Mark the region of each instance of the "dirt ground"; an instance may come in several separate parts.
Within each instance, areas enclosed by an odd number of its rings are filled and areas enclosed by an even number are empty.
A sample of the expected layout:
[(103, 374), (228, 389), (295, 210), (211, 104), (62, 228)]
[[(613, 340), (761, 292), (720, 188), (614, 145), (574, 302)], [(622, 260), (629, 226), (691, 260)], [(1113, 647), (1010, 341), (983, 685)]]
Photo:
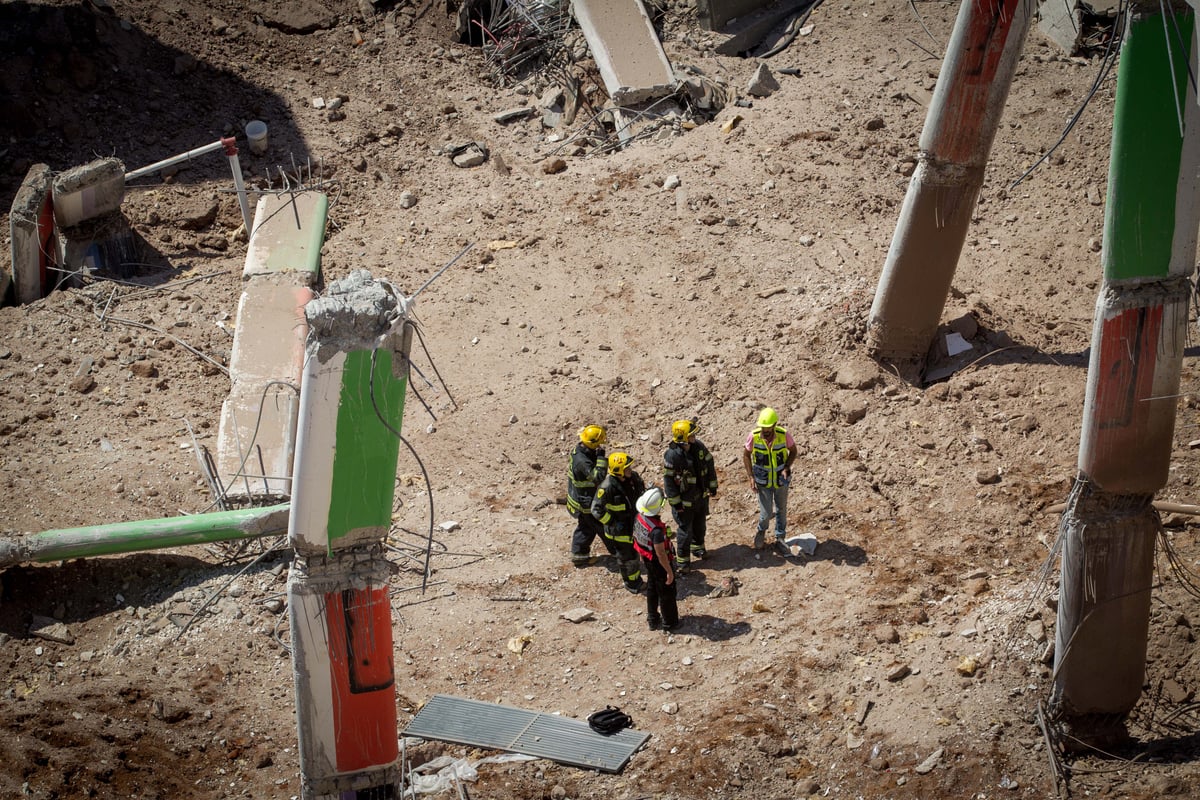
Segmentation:
[[(401, 726), (436, 692), (578, 717), (611, 703), (652, 736), (619, 776), (538, 761), (481, 765), (470, 794), (480, 798), (944, 798), (1049, 797), (1057, 788), (1035, 710), (1049, 695), (1057, 565), (1049, 558), (1060, 504), (1073, 480), (1099, 265), (1115, 80), (1102, 82), (1078, 125), (1026, 180), (1012, 184), (1056, 142), (1097, 78), (1099, 58), (1067, 56), (1034, 28), (1024, 50), (944, 318), (966, 324), (973, 357), (946, 379), (911, 383), (866, 356), (862, 335), (958, 4), (875, 0), (823, 3), (791, 45), (767, 61), (781, 87), (767, 98), (745, 95), (758, 59), (718, 55), (687, 0), (666, 7), (658, 28), (670, 61), (722, 87), (727, 106), (645, 131), (623, 150), (580, 134), (604, 101), (595, 88), (573, 124), (544, 127), (540, 104), (552, 82), (544, 71), (504, 82), (484, 49), (459, 41), (445, 6), (307, 0), (298, 4), (122, 0), (106, 3), (0, 3), (0, 209), (36, 161), (60, 170), (113, 154), (133, 169), (267, 121), (270, 150), (241, 158), (254, 188), (299, 170), (333, 200), (322, 266), (326, 282), (361, 267), (411, 293), (467, 245), (475, 246), (418, 297), (422, 405), (410, 391), (403, 428), (431, 479), (435, 533), (428, 587), (420, 591), (429, 506), (420, 464), (402, 449), (393, 533), (396, 672)], [(300, 791), (285, 591), (290, 557), (285, 541), (265, 541), (12, 567), (0, 574), (0, 796), (45, 798), (296, 797)], [(226, 374), (230, 351), (246, 244), (226, 160), (217, 154), (130, 187), (122, 210), (151, 253), (126, 284), (94, 278), (27, 306), (0, 309), (0, 533), (10, 538), (50, 529), (189, 514), (211, 507), (189, 434), (214, 449)], [(709, 558), (681, 581), (682, 630), (671, 635), (645, 629), (644, 603), (619, 588), (614, 563), (570, 567), (564, 468), (579, 426), (598, 421), (655, 481), (672, 420), (695, 416), (723, 482), (709, 523)], [(1190, 796), (1198, 776), (1196, 602), (1166, 568), (1155, 593), (1144, 698), (1131, 717), (1131, 751), (1073, 761), (1071, 794), (1104, 797)], [(761, 405), (775, 406), (800, 447), (789, 529), (818, 536), (815, 556), (791, 559), (751, 550), (756, 503), (741, 469), (741, 445)], [(1167, 501), (1196, 503), (1196, 356), (1188, 350)], [(1200, 560), (1196, 521), (1169, 515), (1164, 533), (1189, 566)], [(434, 742), (407, 748), (414, 766), (443, 754), (475, 761), (490, 753)], [(448, 150), (469, 141), (487, 145), (483, 165), (456, 167)], [(70, 644), (32, 634), (48, 617), (65, 625)], [(742, 583), (737, 596), (708, 597), (729, 576)], [(494, 115), (523, 105), (538, 112), (504, 124)], [(603, 84), (581, 49), (584, 89)], [(576, 625), (561, 615), (581, 606), (595, 617)]]

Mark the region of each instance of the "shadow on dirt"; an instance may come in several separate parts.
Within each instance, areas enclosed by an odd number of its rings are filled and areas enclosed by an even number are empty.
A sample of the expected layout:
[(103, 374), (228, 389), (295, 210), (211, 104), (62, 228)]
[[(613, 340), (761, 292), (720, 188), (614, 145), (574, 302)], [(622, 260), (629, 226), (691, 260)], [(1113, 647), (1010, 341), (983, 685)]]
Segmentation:
[[(17, 2), (0, 4), (0, 92), (6, 99), (0, 119), (0, 140), (7, 155), (0, 179), (0, 207), (7, 210), (22, 179), (32, 163), (45, 162), (58, 172), (106, 156), (117, 156), (129, 171), (214, 142), (232, 132), (237, 135), (245, 167), (263, 159), (250, 155), (243, 128), (250, 118), (269, 121), (273, 148), (276, 153), (290, 150), (298, 164), (309, 159), (308, 147), (294, 133), (293, 116), (284, 98), (252, 84), (236, 74), (196, 59), (157, 40), (137, 23), (116, 17), (102, 6), (85, 3), (58, 7)], [(175, 179), (176, 183), (230, 178), (229, 162), (220, 151), (196, 158)], [(172, 26), (170, 11), (162, 10), (142, 25)], [(248, 52), (257, 49), (256, 34), (242, 32)]]
[[(160, 553), (142, 553), (113, 557), (73, 560), (57, 564), (42, 564), (11, 567), (0, 574), (0, 632), (16, 638), (26, 638), (33, 617), (50, 618), (68, 625), (111, 614), (121, 609), (135, 609), (160, 603), (178, 592), (192, 589), (218, 576), (232, 577), (247, 567), (248, 558), (236, 563), (215, 564), (190, 556)], [(270, 571), (280, 559), (290, 558), (290, 550), (282, 549), (266, 555), (247, 570), (247, 574)], [(171, 615), (176, 624), (186, 623), (188, 619)]]
[(868, 561), (867, 553), (863, 548), (833, 539), (819, 540), (816, 552), (809, 556), (785, 556), (770, 542), (764, 550), (756, 551), (749, 545), (731, 543), (710, 550), (707, 558), (700, 563), (705, 571), (712, 573), (714, 578), (723, 570), (739, 571), (749, 569), (775, 568), (790, 565), (801, 565), (812, 562), (827, 561), (835, 565), (857, 567), (866, 565)]
[(721, 618), (706, 614), (691, 614), (686, 612), (681, 614), (680, 627), (674, 632), (682, 634), (692, 635), (712, 641), (726, 641), (750, 634), (754, 628), (749, 622), (743, 621), (730, 622)]

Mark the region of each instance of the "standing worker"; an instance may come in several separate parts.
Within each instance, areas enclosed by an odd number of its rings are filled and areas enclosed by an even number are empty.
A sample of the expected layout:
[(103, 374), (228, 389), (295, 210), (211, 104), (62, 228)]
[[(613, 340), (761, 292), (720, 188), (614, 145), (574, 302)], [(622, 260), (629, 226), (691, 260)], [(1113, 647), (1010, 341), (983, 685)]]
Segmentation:
[(633, 529), (636, 515), (635, 502), (645, 491), (644, 481), (638, 473), (631, 468), (634, 459), (625, 452), (614, 452), (608, 459), (608, 473), (596, 492), (591, 508), (591, 514), (603, 525), (604, 535), (615, 550), (623, 584), (630, 593), (639, 593), (644, 585), (640, 572), (639, 559), (633, 546)]
[(703, 559), (707, 554), (705, 544), (710, 496), (715, 498), (718, 485), (714, 461), (708, 448), (694, 437), (698, 427), (692, 420), (677, 420), (671, 427), (672, 440), (664, 454), (664, 493), (678, 527), (678, 562), (681, 573), (688, 568), (692, 557)]
[(759, 516), (753, 549), (763, 549), (765, 542), (765, 533), (772, 516), (775, 516), (775, 533), (776, 543), (785, 550), (788, 487), (791, 475), (791, 466), (796, 454), (795, 442), (786, 429), (778, 424), (778, 414), (772, 407), (762, 408), (757, 419), (757, 424), (746, 440), (743, 456), (744, 466), (758, 497), (759, 505)]
[(665, 503), (662, 491), (653, 486), (640, 496), (636, 506), (638, 513), (633, 531), (635, 549), (642, 560), (642, 565), (646, 572), (647, 592), (647, 622), (650, 630), (662, 629), (671, 633), (678, 625), (677, 590), (673, 565), (675, 554), (672, 547), (670, 530), (660, 518), (661, 511)]
[(616, 555), (616, 551), (603, 535), (603, 526), (590, 512), (597, 488), (607, 474), (608, 464), (603, 446), (606, 441), (606, 431), (601, 425), (589, 424), (579, 430), (579, 441), (571, 450), (569, 456), (567, 491), (567, 506), (569, 514), (577, 520), (571, 543), (571, 560), (575, 567), (580, 568), (592, 563), (591, 545), (599, 534), (610, 554)]

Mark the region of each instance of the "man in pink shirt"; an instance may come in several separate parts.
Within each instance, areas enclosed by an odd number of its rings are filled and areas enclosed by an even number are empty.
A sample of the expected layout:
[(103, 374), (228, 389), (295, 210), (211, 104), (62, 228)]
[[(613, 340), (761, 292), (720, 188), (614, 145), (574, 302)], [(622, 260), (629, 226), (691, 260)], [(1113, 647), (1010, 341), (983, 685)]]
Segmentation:
[(759, 517), (754, 542), (754, 550), (762, 549), (765, 544), (765, 533), (771, 518), (775, 517), (775, 537), (777, 545), (786, 550), (785, 544), (787, 521), (786, 505), (792, 465), (796, 452), (796, 447), (792, 436), (778, 422), (778, 413), (772, 408), (766, 407), (759, 413), (756, 426), (746, 440), (743, 459), (745, 469), (759, 500)]

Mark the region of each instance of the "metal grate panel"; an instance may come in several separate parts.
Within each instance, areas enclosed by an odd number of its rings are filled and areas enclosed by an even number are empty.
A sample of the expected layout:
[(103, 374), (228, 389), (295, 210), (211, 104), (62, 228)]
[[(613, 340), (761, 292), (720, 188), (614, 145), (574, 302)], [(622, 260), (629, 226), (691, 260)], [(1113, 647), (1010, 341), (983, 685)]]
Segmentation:
[(404, 735), (519, 753), (580, 767), (615, 773), (619, 772), (633, 755), (649, 738), (650, 734), (627, 729), (608, 736), (595, 733), (585, 721), (437, 693), (417, 714), (403, 731)]

